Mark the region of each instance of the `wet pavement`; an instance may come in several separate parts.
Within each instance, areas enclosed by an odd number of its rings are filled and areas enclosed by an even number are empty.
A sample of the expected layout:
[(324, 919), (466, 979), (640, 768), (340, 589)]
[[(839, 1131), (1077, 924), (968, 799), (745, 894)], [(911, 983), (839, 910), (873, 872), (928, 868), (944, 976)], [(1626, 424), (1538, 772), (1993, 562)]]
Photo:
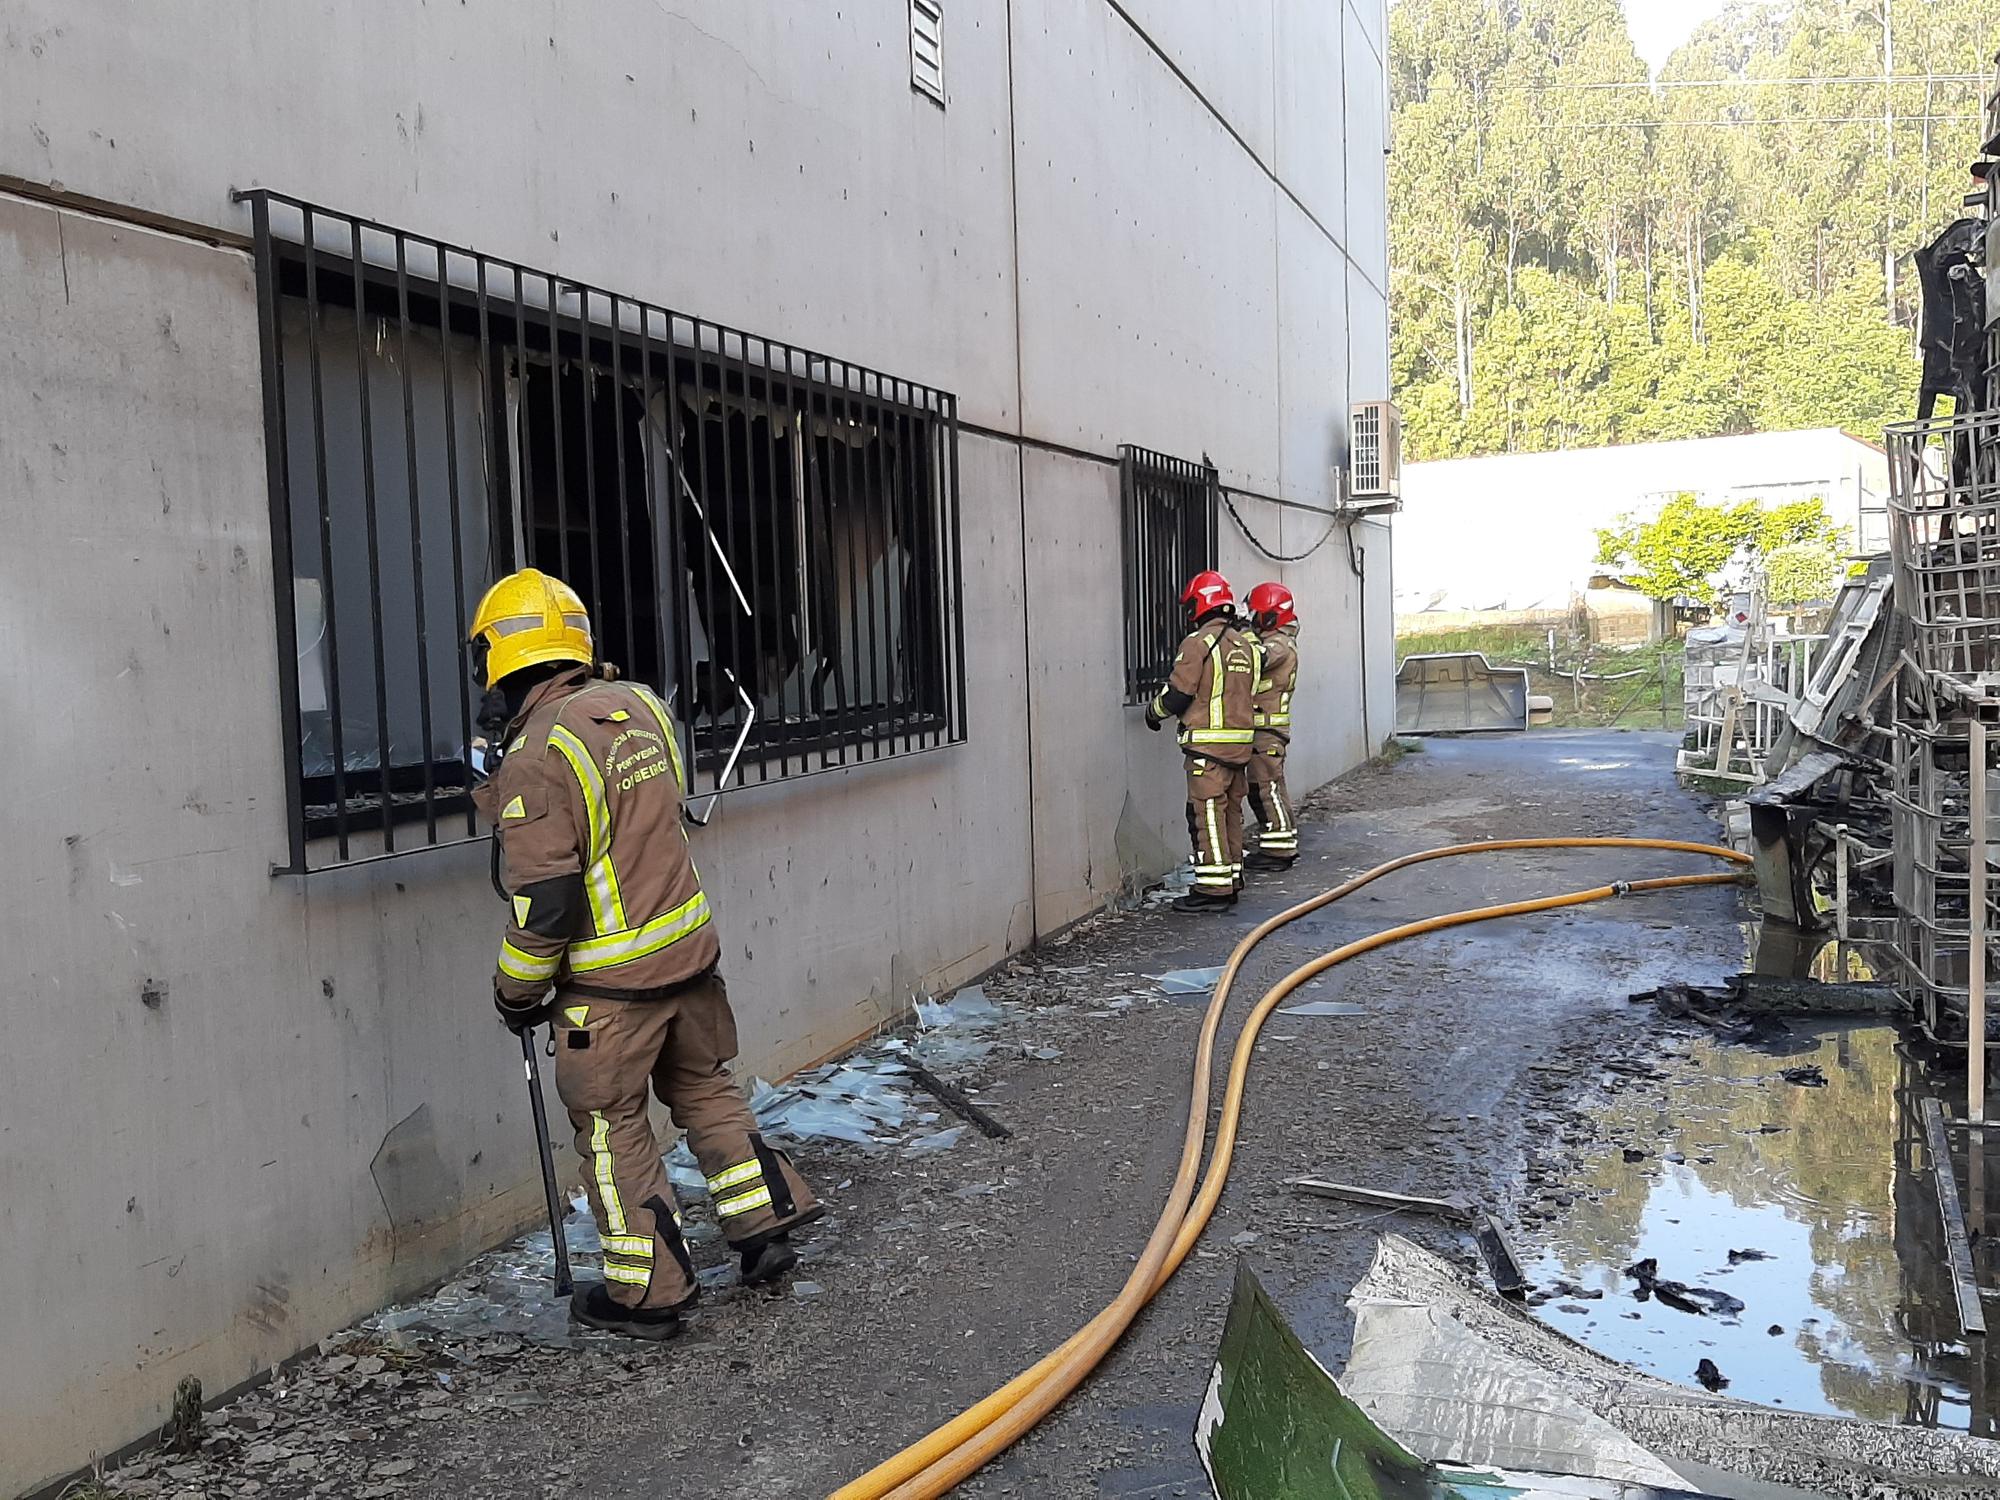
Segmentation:
[[(701, 1236), (695, 1250), (713, 1288), (683, 1341), (658, 1348), (587, 1334), (566, 1347), (535, 1338), (394, 1326), (357, 1334), (221, 1415), (204, 1453), (133, 1477), (132, 1494), (203, 1497), (636, 1495), (785, 1497), (823, 1495), (1032, 1363), (1111, 1299), (1155, 1219), (1178, 1153), (1200, 997), (1160, 995), (1145, 976), (1215, 965), (1255, 922), (1386, 858), (1451, 842), (1544, 835), (1634, 834), (1713, 841), (1710, 807), (1673, 783), (1674, 736), (1612, 731), (1541, 732), (1429, 742), (1424, 752), (1364, 769), (1307, 801), (1299, 866), (1254, 886), (1236, 914), (1187, 920), (1156, 905), (1094, 921), (987, 979), (986, 996), (1016, 1010), (998, 1045), (939, 1068), (1015, 1132), (1007, 1141), (967, 1133), (914, 1158), (908, 1142), (955, 1123), (906, 1121), (891, 1144), (808, 1139), (795, 1154), (831, 1207), (804, 1243), (813, 1295), (773, 1298), (736, 1288), (721, 1245)], [(1669, 980), (1715, 983), (1742, 966), (1740, 891), (1705, 887), (1445, 932), (1377, 952), (1328, 974), (1296, 998), (1358, 1008), (1361, 1014), (1275, 1015), (1256, 1050), (1241, 1142), (1227, 1190), (1201, 1246), (1094, 1378), (1037, 1431), (958, 1492), (970, 1496), (1202, 1496), (1208, 1491), (1189, 1441), (1240, 1258), (1246, 1258), (1322, 1363), (1340, 1368), (1352, 1325), (1344, 1300), (1389, 1225), (1469, 1265), (1471, 1247), (1448, 1225), (1299, 1197), (1284, 1183), (1302, 1174), (1489, 1205), (1511, 1223), (1555, 1222), (1532, 1173), (1595, 1139), (1605, 1059), (1658, 1049), (1658, 1019), (1625, 996)], [(1246, 966), (1224, 1047), (1252, 994), (1340, 941), (1429, 914), (1713, 866), (1670, 852), (1482, 855), (1408, 870), (1281, 931)]]
[[(1733, 1398), (1795, 1410), (1993, 1433), (1992, 1377), (1961, 1332), (1947, 1271), (1940, 1217), (1917, 1112), (1922, 1097), (1963, 1086), (1929, 1051), (1892, 1024), (1816, 1024), (1794, 1019), (1757, 1046), (1725, 1045), (1701, 1034), (1665, 1035), (1651, 1058), (1660, 1076), (1608, 1075), (1612, 1093), (1591, 1112), (1596, 1139), (1560, 1177), (1562, 1195), (1574, 1199), (1535, 1239), (1530, 1275), (1543, 1289), (1569, 1284), (1590, 1295), (1558, 1294), (1538, 1308), (1543, 1320), (1596, 1350), (1678, 1384), (1694, 1386), (1701, 1360), (1711, 1360)], [(1684, 1310), (1641, 1291), (1627, 1268), (1651, 1257), (1662, 1276), (1740, 1300), (1741, 1313)]]

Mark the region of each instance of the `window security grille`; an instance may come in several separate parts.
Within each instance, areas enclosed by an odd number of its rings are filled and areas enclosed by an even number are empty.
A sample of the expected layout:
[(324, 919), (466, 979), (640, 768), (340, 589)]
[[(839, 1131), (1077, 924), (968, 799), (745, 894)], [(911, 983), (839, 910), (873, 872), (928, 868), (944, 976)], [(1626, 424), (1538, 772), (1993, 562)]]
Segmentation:
[(516, 566), (533, 565), (571, 582), (590, 607), (600, 657), (662, 692), (682, 725), (695, 796), (938, 748), (965, 739), (956, 404), (951, 394), (260, 189), (250, 194), (257, 258), (289, 810), (289, 874), (477, 839), (467, 763), (483, 743), (463, 637), (483, 588)]
[(1120, 449), (1125, 619), (1126, 701), (1136, 704), (1152, 696), (1166, 682), (1189, 620), (1179, 598), (1193, 574), (1216, 566), (1218, 474), (1214, 467), (1127, 445)]
[(945, 104), (942, 51), (942, 0), (909, 0), (911, 84), (941, 105)]

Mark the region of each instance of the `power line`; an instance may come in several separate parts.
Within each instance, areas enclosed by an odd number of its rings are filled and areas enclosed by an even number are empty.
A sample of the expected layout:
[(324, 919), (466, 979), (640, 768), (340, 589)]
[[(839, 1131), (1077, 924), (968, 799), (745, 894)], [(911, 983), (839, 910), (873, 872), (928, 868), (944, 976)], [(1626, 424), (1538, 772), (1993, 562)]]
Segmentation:
[(1911, 74), (1886, 77), (1878, 75), (1808, 76), (1763, 78), (1756, 77), (1690, 80), (1616, 81), (1538, 86), (1528, 85), (1495, 91), (1534, 93), (1601, 91), (1647, 91), (1701, 88), (1827, 85), (1831, 86), (1965, 83), (1980, 84), (1988, 81), (1985, 74)]
[[(1648, 121), (1536, 122), (1533, 128), (1549, 130), (1616, 129), (1656, 129), (1670, 127), (1711, 127), (1734, 128), (1804, 124), (1883, 123), (1885, 117), (1878, 114), (1836, 117), (1816, 116), (1791, 116), (1744, 119), (1683, 120), (1670, 118)], [(1982, 116), (1975, 114), (1932, 114), (1893, 116), (1894, 123), (1941, 123), (1980, 120)]]

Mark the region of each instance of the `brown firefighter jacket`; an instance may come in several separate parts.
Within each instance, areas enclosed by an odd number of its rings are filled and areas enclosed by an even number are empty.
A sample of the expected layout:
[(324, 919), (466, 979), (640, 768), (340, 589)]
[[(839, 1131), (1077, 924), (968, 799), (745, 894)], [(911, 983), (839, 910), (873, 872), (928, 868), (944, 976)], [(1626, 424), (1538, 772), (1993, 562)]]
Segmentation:
[(532, 1005), (553, 984), (580, 993), (639, 999), (663, 993), (712, 968), (720, 952), (708, 904), (690, 855), (681, 816), (685, 777), (671, 718), (657, 697), (641, 685), (593, 681), (582, 667), (541, 684), (528, 696), (491, 787), (483, 791), (499, 833), (512, 915), (499, 955), (496, 989), (511, 1005)]
[(1257, 743), (1261, 746), (1269, 743), (1288, 744), (1291, 731), (1291, 704), (1298, 673), (1297, 624), (1289, 624), (1272, 631), (1255, 633), (1263, 654), (1262, 672), (1256, 687), (1253, 717)]
[(1156, 719), (1180, 717), (1179, 741), (1184, 751), (1230, 765), (1246, 765), (1251, 757), (1255, 687), (1262, 674), (1261, 650), (1255, 637), (1224, 613), (1205, 618), (1181, 643), (1170, 678), (1150, 708)]

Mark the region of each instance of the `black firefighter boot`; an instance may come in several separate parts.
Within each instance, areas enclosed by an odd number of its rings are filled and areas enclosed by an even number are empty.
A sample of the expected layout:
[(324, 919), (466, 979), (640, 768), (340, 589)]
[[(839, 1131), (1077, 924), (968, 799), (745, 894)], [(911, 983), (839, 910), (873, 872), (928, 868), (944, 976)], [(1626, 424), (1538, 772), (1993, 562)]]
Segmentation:
[(787, 1231), (781, 1230), (739, 1247), (741, 1262), (740, 1279), (745, 1286), (768, 1286), (790, 1273), (799, 1263), (798, 1251), (789, 1243)]
[(1296, 862), (1296, 857), (1284, 858), (1257, 850), (1250, 852), (1245, 859), (1246, 868), (1253, 871), (1276, 872), (1287, 870)]
[(576, 1286), (571, 1298), (570, 1313), (572, 1320), (586, 1326), (646, 1341), (663, 1342), (677, 1337), (683, 1330), (681, 1312), (694, 1304), (698, 1298), (699, 1288), (680, 1303), (664, 1308), (630, 1308), (613, 1301), (604, 1282), (592, 1282)]
[(1220, 912), (1232, 910), (1237, 904), (1238, 897), (1233, 890), (1227, 894), (1211, 894), (1198, 890), (1191, 890), (1171, 903), (1174, 910), (1187, 913)]

